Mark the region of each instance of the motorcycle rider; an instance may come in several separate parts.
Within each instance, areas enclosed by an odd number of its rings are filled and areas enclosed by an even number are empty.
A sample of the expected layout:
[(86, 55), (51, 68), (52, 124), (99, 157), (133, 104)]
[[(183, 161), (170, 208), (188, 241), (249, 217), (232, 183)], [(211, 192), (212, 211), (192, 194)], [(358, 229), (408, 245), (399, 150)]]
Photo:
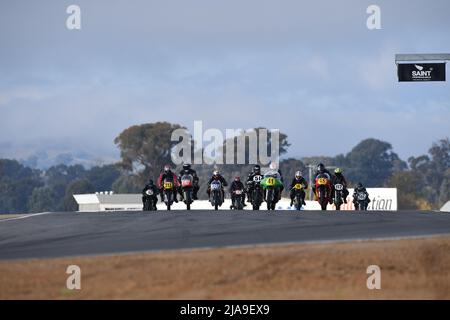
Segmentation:
[[(315, 181), (315, 180), (319, 174), (324, 174), (328, 175), (331, 184), (332, 174), (324, 167), (326, 166), (322, 163), (319, 163), (317, 167), (317, 170), (314, 176), (314, 179), (312, 189), (314, 194), (316, 194)], [(329, 202), (331, 205), (333, 202), (333, 201), (332, 197), (330, 197)]]
[[(145, 199), (148, 197), (152, 197), (155, 203), (155, 205), (157, 201), (158, 189), (154, 184), (153, 180), (151, 179), (149, 179), (148, 183), (147, 183), (142, 191), (142, 201), (144, 206), (145, 204)], [(149, 190), (150, 190), (154, 191), (152, 195), (148, 195), (146, 192)], [(156, 210), (156, 205), (155, 207)]]
[(212, 177), (209, 179), (208, 184), (207, 190), (208, 198), (210, 198), (211, 188), (210, 189), (212, 181), (220, 181), (222, 186), (222, 197), (224, 200), (224, 191), (223, 187), (229, 186), (228, 185), (224, 177), (220, 174), (219, 170), (214, 170), (213, 173)]
[[(272, 176), (281, 181), (281, 185), (280, 189), (278, 193), (278, 200), (282, 199), (281, 198), (282, 193), (284, 189), (283, 178), (281, 171), (275, 162), (271, 162), (269, 166), (269, 171), (268, 171), (264, 174), (265, 178), (267, 176)], [(264, 192), (264, 199), (266, 198), (265, 195), (266, 195)]]
[(308, 183), (304, 177), (302, 176), (302, 172), (300, 171), (296, 171), (295, 175), (289, 187), (290, 193), (290, 198), (291, 200), (290, 205), (292, 208), (295, 196), (294, 187), (296, 184), (300, 184), (304, 187), (303, 188), (300, 192), (302, 193), (303, 205), (306, 205), (305, 198), (305, 191), (308, 187)]
[(261, 169), (260, 165), (256, 164), (257, 165), (254, 165), (252, 172), (248, 175), (247, 180), (247, 186), (248, 184), (247, 190), (248, 198), (247, 202), (251, 203), (252, 201), (253, 192), (254, 184), (254, 177), (257, 176), (262, 176), (261, 173)]
[(353, 203), (356, 209), (357, 195), (360, 191), (361, 192), (365, 193), (367, 197), (367, 204), (371, 202), (369, 195), (366, 189), (361, 182), (359, 182), (354, 190), (353, 195)]
[(177, 195), (178, 191), (177, 191), (180, 184), (176, 175), (171, 169), (169, 165), (165, 165), (164, 167), (164, 171), (162, 172), (161, 173), (158, 179), (157, 185), (159, 190), (161, 201), (162, 202), (164, 202), (163, 184), (164, 180), (168, 179), (168, 180), (173, 182), (173, 192), (174, 202), (178, 203)]
[[(179, 173), (179, 181), (181, 181), (181, 177), (184, 175), (192, 175), (193, 177), (193, 191), (192, 195), (194, 200), (198, 200), (198, 196), (197, 196), (199, 188), (199, 179), (197, 175), (197, 172), (191, 168), (191, 165), (186, 163), (187, 164), (183, 164), (183, 168), (182, 169)], [(180, 186), (179, 191), (181, 198), (183, 198), (183, 194)]]
[(323, 163), (319, 163), (317, 167), (317, 172), (316, 170), (315, 177), (316, 177), (320, 174), (328, 174), (331, 180), (332, 175), (329, 170), (326, 169), (324, 164)]
[(242, 203), (244, 207), (246, 206), (245, 201), (245, 189), (244, 185), (241, 181), (240, 177), (238, 176), (236, 176), (230, 186), (230, 190), (232, 205), (231, 203), (230, 209), (232, 209), (235, 207), (233, 206), (236, 195), (235, 195), (234, 191), (238, 190), (242, 190), (243, 191), (242, 196)]
[(334, 170), (334, 175), (332, 178), (332, 189), (333, 187), (332, 193), (334, 197), (334, 185), (337, 184), (342, 184), (343, 186), (343, 198), (345, 205), (347, 202), (347, 198), (349, 194), (349, 192), (347, 188), (347, 182), (344, 176), (343, 175), (343, 170), (339, 167)]

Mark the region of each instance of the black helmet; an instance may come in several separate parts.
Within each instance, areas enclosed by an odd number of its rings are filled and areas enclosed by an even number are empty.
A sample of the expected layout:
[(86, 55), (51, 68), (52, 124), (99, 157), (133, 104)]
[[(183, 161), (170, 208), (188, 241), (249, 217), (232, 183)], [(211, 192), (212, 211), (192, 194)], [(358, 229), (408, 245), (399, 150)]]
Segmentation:
[(258, 165), (255, 165), (253, 168), (253, 170), (256, 174), (256, 172), (260, 172), (261, 168), (260, 169), (260, 165), (256, 164)]
[(319, 163), (317, 167), (317, 170), (321, 172), (326, 169), (325, 168), (325, 167), (323, 163)]
[(363, 187), (363, 185), (360, 181), (357, 185), (357, 189), (362, 189)]
[(184, 170), (188, 170), (191, 169), (191, 165), (187, 163), (185, 164), (183, 164), (183, 168)]
[(148, 183), (149, 185), (153, 185), (154, 183), (152, 179), (149, 179)]

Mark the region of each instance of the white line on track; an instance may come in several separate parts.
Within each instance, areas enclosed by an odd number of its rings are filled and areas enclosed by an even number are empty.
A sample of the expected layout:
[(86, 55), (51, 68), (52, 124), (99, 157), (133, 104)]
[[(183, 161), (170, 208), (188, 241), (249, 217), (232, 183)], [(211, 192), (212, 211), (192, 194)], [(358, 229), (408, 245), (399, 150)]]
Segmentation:
[(37, 216), (49, 214), (54, 213), (52, 212), (43, 212), (41, 213), (29, 214), (25, 214), (18, 217), (8, 218), (4, 219), (0, 219), (0, 223), (3, 222), (7, 221), (23, 219)]

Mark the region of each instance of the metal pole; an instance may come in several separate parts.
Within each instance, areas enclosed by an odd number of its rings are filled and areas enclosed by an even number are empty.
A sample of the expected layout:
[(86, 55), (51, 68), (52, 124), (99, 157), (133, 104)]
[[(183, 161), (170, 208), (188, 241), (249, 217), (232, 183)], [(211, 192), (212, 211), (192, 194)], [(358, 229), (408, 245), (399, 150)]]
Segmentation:
[(446, 61), (450, 60), (450, 54), (446, 53), (440, 53), (438, 54), (396, 54), (395, 57), (395, 61), (396, 63), (400, 62), (415, 61)]
[(314, 199), (311, 197), (313, 196), (312, 191), (312, 170), (313, 166), (311, 164), (307, 164), (309, 165), (307, 166), (309, 170), (309, 189), (310, 187), (309, 194), (309, 200), (310, 200)]

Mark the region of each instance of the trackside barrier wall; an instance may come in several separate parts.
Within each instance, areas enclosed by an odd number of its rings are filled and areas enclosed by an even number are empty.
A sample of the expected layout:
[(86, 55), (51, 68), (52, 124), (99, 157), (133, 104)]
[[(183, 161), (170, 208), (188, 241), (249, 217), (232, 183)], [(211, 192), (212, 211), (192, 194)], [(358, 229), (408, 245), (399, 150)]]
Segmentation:
[[(79, 206), (79, 212), (106, 211), (142, 211), (142, 198), (141, 194), (78, 194), (80, 195), (73, 195)], [(367, 188), (371, 201), (367, 210), (393, 211), (397, 210), (397, 188)], [(199, 200), (194, 202), (191, 206), (192, 210), (205, 210), (212, 209), (211, 204), (205, 200)], [(290, 199), (283, 198), (277, 203), (276, 210), (290, 210), (295, 209), (290, 207)], [(353, 189), (349, 189), (350, 194), (348, 198), (348, 203), (343, 205), (341, 210), (354, 210), (352, 199)], [(315, 201), (306, 201), (306, 205), (303, 210), (320, 210), (320, 205)], [(179, 202), (172, 205), (172, 210), (182, 210), (186, 209), (185, 203)], [(227, 199), (220, 209), (223, 210), (230, 210), (231, 200)], [(165, 203), (158, 202), (157, 206), (158, 210), (165, 210)], [(334, 205), (328, 205), (327, 210), (335, 210)], [(248, 202), (245, 210), (251, 210), (251, 206)], [(266, 209), (266, 205), (264, 202), (261, 207), (262, 211)]]

